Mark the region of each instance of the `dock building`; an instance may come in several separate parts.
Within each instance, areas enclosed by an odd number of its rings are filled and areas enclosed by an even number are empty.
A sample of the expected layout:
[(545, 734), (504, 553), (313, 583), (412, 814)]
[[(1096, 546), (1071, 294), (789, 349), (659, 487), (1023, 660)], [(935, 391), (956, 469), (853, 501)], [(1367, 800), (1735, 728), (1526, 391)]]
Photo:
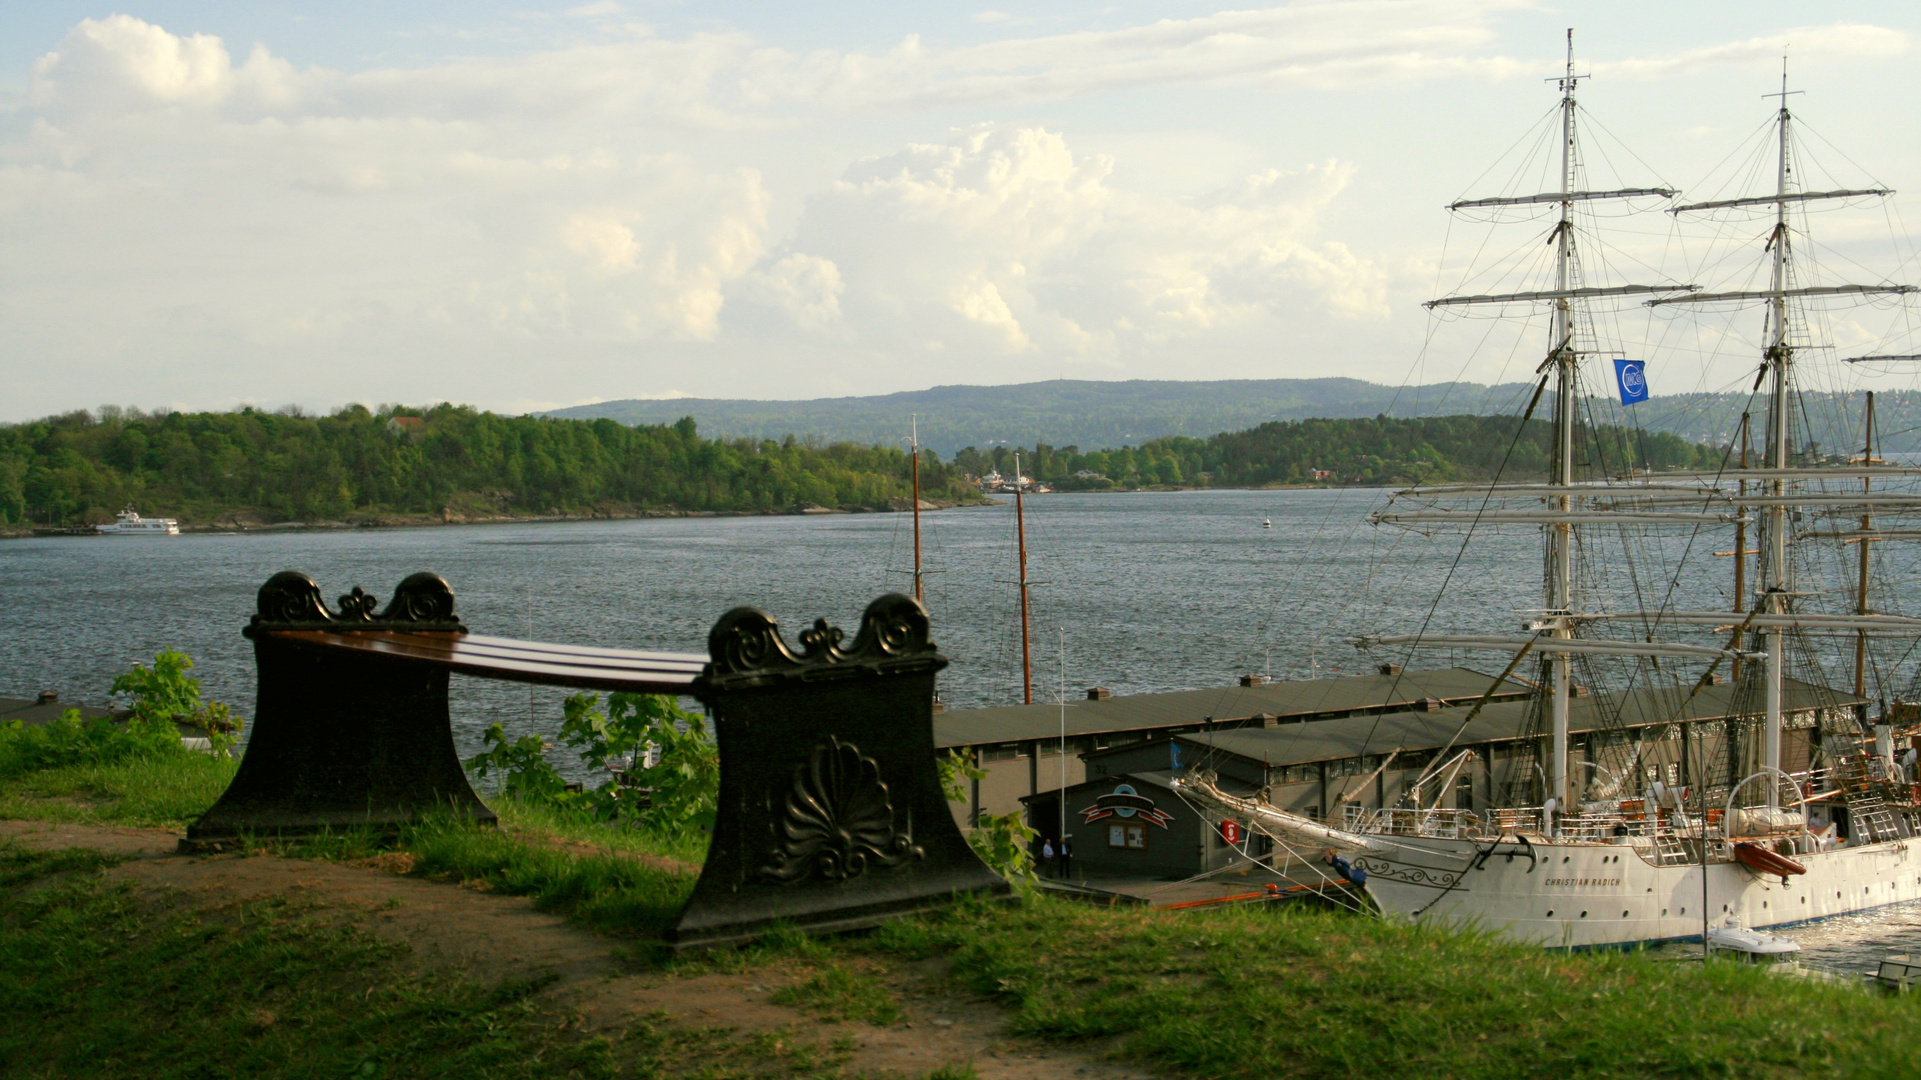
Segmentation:
[[(1496, 687), (1490, 675), (1454, 668), (1071, 702), (1067, 710), (1066, 769), (1060, 754), (1061, 708), (1056, 704), (959, 711), (936, 717), (937, 743), (974, 754), (986, 773), (957, 817), (1025, 809), (1028, 822), (1047, 840), (1061, 836), (1060, 790), (1067, 791), (1066, 825), (1078, 873), (1177, 878), (1216, 868), (1235, 858), (1235, 839), (1252, 855), (1266, 855), (1264, 842), (1205, 821), (1167, 785), (1185, 769), (1212, 769), (1226, 789), (1248, 794), (1263, 791), (1276, 806), (1336, 824), (1348, 813), (1392, 807), (1440, 756), (1472, 751), (1441, 791), (1431, 781), (1422, 800), (1426, 807), (1482, 811), (1499, 800), (1501, 786), (1527, 780), (1542, 735), (1532, 688), (1515, 679)], [(1571, 703), (1572, 774), (1597, 786), (1619, 778), (1624, 790), (1639, 791), (1644, 783), (1623, 775), (1633, 769), (1671, 785), (1726, 783), (1740, 753), (1728, 754), (1725, 721), (1754, 712), (1747, 689), (1722, 683), (1694, 689), (1655, 688), (1577, 695)], [(1861, 697), (1790, 679), (1784, 689), (1784, 769), (1806, 769), (1822, 730), (1850, 724)]]

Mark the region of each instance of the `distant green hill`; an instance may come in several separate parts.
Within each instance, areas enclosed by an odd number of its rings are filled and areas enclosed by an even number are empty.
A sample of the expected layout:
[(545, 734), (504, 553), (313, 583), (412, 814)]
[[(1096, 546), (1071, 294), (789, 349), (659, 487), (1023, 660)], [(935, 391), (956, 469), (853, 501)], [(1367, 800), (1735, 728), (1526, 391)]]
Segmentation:
[(777, 439), (787, 435), (830, 442), (891, 443), (907, 436), (910, 416), (918, 413), (922, 444), (946, 456), (968, 446), (1049, 444), (1093, 449), (1137, 446), (1152, 439), (1180, 435), (1203, 438), (1225, 431), (1245, 430), (1270, 421), (1325, 417), (1370, 417), (1384, 412), (1404, 417), (1505, 412), (1524, 404), (1532, 386), (1455, 383), (1399, 388), (1345, 378), (1293, 380), (1158, 381), (1140, 380), (1113, 382), (1066, 380), (999, 386), (949, 386), (880, 396), (784, 401), (691, 398), (611, 401), (553, 411), (547, 415), (570, 418), (610, 418), (626, 424), (664, 424), (692, 415), (704, 433), (723, 438)]
[[(826, 443), (890, 444), (906, 437), (910, 415), (918, 415), (922, 444), (948, 457), (966, 447), (1051, 445), (1089, 450), (1128, 447), (1171, 436), (1203, 438), (1272, 422), (1316, 418), (1421, 417), (1518, 413), (1533, 390), (1531, 384), (1444, 383), (1396, 388), (1349, 378), (1198, 381), (1138, 380), (1112, 382), (1064, 380), (1000, 386), (955, 385), (887, 395), (790, 401), (692, 398), (611, 401), (553, 411), (547, 415), (577, 419), (608, 418), (630, 425), (670, 424), (684, 416), (695, 417), (703, 433), (722, 438), (779, 439), (789, 434)], [(1755, 409), (1755, 439), (1761, 438), (1760, 406), (1744, 393), (1661, 396), (1635, 408), (1630, 420), (1653, 432), (1671, 433), (1696, 443), (1723, 444), (1738, 431), (1742, 410)], [(1797, 447), (1811, 440), (1826, 450), (1859, 447), (1862, 394), (1821, 392), (1800, 394), (1794, 418)], [(1884, 450), (1901, 453), (1921, 452), (1921, 390), (1878, 393), (1876, 407)], [(1594, 414), (1605, 422), (1620, 414), (1610, 405)]]

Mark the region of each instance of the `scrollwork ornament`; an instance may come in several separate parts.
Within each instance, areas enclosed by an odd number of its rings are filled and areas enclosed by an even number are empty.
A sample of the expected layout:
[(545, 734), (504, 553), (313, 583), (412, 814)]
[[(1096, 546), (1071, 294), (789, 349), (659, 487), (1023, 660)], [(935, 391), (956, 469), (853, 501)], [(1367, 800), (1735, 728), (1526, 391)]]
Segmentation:
[(379, 617), (382, 621), (446, 622), (454, 619), (454, 598), (450, 587), (445, 580), (436, 574), (422, 572), (411, 575), (400, 583), (391, 601)]
[(759, 873), (772, 880), (791, 883), (814, 877), (834, 883), (857, 877), (871, 869), (883, 869), (926, 857), (922, 848), (913, 842), (911, 813), (904, 827), (897, 825), (887, 785), (880, 779), (878, 764), (853, 745), (832, 737), (814, 747), (807, 761), (796, 769), (776, 824), (777, 842)]
[(323, 623), (332, 621), (333, 617), (324, 604), (319, 587), (310, 577), (297, 571), (281, 571), (268, 580), (258, 592), (256, 620), (285, 623)]
[(378, 604), (377, 597), (367, 592), (359, 586), (355, 586), (350, 593), (343, 595), (339, 598), (340, 618), (344, 620), (357, 621), (371, 621)]
[(1435, 888), (1452, 889), (1463, 876), (1458, 872), (1437, 870), (1431, 872), (1426, 868), (1402, 865), (1365, 858), (1357, 858), (1353, 864), (1356, 868), (1363, 870), (1370, 876), (1408, 884)]
[(831, 626), (825, 618), (816, 620), (812, 627), (801, 632), (800, 639), (804, 650), (803, 659), (834, 658), (840, 651), (838, 647), (840, 642), (844, 637), (844, 633), (839, 628)]

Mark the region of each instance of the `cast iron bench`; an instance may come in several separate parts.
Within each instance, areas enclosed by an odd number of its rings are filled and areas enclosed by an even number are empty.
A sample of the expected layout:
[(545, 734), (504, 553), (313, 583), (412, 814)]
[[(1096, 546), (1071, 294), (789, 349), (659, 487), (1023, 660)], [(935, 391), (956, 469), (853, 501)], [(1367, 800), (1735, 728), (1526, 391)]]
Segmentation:
[(497, 819), (467, 784), (453, 741), (447, 688), (451, 674), (589, 689), (694, 696), (712, 711), (722, 767), (718, 819), (707, 861), (669, 940), (682, 949), (750, 939), (776, 920), (819, 931), (857, 928), (926, 908), (965, 893), (1006, 896), (1010, 887), (976, 857), (954, 822), (939, 783), (932, 732), (933, 676), (948, 663), (929, 639), (928, 617), (917, 600), (893, 593), (869, 604), (852, 645), (822, 619), (801, 634), (802, 652), (791, 651), (771, 616), (749, 606), (726, 612), (709, 633), (709, 655), (559, 645), (472, 634), (455, 616), (453, 594), (443, 578), (421, 572), (405, 579), (386, 608), (357, 587), (330, 610), (312, 579), (291, 570), (275, 575), (259, 591), (258, 610), (244, 632), (255, 644), (259, 698), (245, 755), (227, 792), (189, 828), (183, 851), (221, 850), (256, 837), (367, 829), (389, 834), (433, 814), (492, 825)]

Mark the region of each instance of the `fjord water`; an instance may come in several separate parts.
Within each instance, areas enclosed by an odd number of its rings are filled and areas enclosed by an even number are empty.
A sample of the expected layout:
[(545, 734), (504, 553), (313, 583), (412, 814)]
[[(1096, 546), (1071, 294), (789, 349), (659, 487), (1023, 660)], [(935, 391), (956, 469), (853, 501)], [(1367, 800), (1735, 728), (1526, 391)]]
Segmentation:
[[(790, 642), (818, 617), (854, 633), (864, 605), (887, 591), (911, 591), (912, 515), (894, 513), (684, 518), (123, 538), (32, 539), (0, 542), (0, 696), (55, 689), (68, 699), (101, 702), (114, 675), (166, 647), (190, 653), (208, 696), (252, 711), (252, 648), (241, 635), (260, 583), (284, 568), (308, 572), (330, 600), (358, 584), (384, 601), (399, 579), (429, 569), (449, 579), (461, 617), (477, 632), (602, 646), (702, 651), (712, 622), (737, 604), (761, 607), (779, 620)], [(1375, 659), (1339, 642), (1350, 632), (1419, 626), (1459, 541), (1370, 528), (1363, 521), (1380, 492), (1315, 490), (1046, 495), (1026, 499), (1035, 700), (1055, 700), (1064, 630), (1068, 692), (1100, 684), (1119, 694), (1233, 685), (1239, 674), (1267, 670), (1279, 678), (1369, 670)], [(942, 697), (954, 708), (1020, 702), (1021, 672), (1015, 520), (1010, 499), (1001, 505), (924, 513), (923, 558), (935, 639), (954, 663), (941, 677)], [(1506, 629), (1539, 574), (1535, 540), (1518, 535), (1486, 538), (1456, 572), (1447, 607), (1477, 629)], [(488, 723), (527, 724), (529, 688), (456, 678), (456, 734), (465, 754)], [(535, 727), (558, 725), (560, 691), (533, 691)], [(355, 687), (330, 688), (350, 707)]]

